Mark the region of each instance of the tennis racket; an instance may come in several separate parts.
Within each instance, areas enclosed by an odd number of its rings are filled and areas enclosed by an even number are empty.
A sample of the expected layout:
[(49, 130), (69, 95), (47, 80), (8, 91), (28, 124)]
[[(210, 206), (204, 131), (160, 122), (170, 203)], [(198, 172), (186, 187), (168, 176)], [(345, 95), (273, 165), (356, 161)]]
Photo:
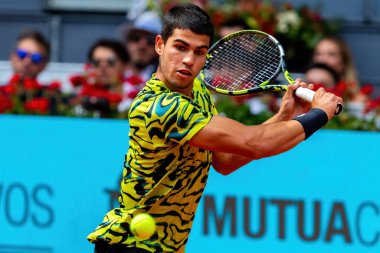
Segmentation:
[[(288, 84), (272, 84), (281, 71), (290, 85), (296, 83), (287, 69), (285, 62), (285, 53), (280, 43), (272, 36), (261, 31), (253, 30), (243, 30), (231, 34), (219, 40), (209, 49), (205, 65), (199, 75), (199, 79), (209, 87), (216, 92), (228, 95), (243, 95), (268, 91), (283, 91), (287, 90)], [(295, 94), (299, 97), (309, 102), (313, 100), (315, 92), (309, 89), (300, 87), (296, 90)], [(339, 114), (343, 108), (342, 104), (338, 104), (335, 115)]]

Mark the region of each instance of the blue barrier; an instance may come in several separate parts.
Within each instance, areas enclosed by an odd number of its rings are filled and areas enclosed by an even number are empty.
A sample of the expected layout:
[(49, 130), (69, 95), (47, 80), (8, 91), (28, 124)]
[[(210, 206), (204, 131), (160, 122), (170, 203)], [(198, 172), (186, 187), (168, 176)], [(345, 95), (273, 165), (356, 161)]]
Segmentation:
[[(203, 197), (199, 206), (187, 248), (187, 253), (220, 252), (306, 252), (310, 253), (331, 252), (380, 252), (380, 187), (378, 181), (378, 169), (380, 137), (379, 133), (322, 130), (289, 152), (275, 157), (255, 161), (229, 176), (223, 176), (212, 171)], [(92, 252), (92, 245), (87, 242), (86, 237), (95, 227), (114, 203), (115, 197), (114, 193), (118, 190), (124, 155), (128, 145), (128, 122), (119, 120), (103, 120), (48, 117), (0, 116), (0, 252), (25, 253), (29, 252), (58, 253)]]

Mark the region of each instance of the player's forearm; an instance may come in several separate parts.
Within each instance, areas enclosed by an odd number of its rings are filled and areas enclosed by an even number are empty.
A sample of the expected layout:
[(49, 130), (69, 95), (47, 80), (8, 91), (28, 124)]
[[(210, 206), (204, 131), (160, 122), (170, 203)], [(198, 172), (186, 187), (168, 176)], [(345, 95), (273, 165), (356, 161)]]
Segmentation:
[(267, 124), (280, 122), (282, 121), (289, 120), (289, 118), (285, 116), (285, 115), (281, 113), (278, 113), (274, 115), (270, 118), (266, 120), (263, 124)]
[(292, 148), (305, 139), (304, 131), (302, 126), (299, 122), (293, 120), (274, 123), (269, 123), (264, 125), (251, 127), (253, 132), (256, 128), (260, 127), (260, 132), (254, 134), (247, 140), (246, 145), (254, 151), (254, 159), (258, 159), (275, 155), (279, 154), (288, 150)]
[[(235, 151), (230, 153), (222, 152), (213, 152), (213, 166), (215, 170), (224, 175), (229, 174), (243, 166), (251, 161), (275, 155), (286, 151), (292, 148), (302, 141), (305, 136), (303, 132), (303, 129), (300, 123), (296, 121), (289, 121), (285, 122), (271, 124), (265, 127), (261, 126), (259, 130), (257, 126), (251, 127), (247, 127), (251, 129), (247, 131), (247, 138), (242, 146), (240, 143), (240, 149), (235, 149)], [(248, 133), (252, 133), (250, 137)]]
[[(212, 164), (215, 170), (224, 175), (227, 175), (231, 173), (245, 165), (253, 160), (275, 155), (286, 151), (294, 147), (304, 139), (304, 135), (302, 132), (302, 126), (296, 126), (300, 123), (294, 122), (283, 124), (280, 129), (279, 127), (274, 125), (270, 126), (271, 128), (263, 132), (261, 139), (256, 141), (256, 136), (252, 141), (252, 145), (248, 144), (247, 146), (254, 146), (253, 150), (248, 151), (250, 156), (245, 156), (236, 154), (220, 152), (213, 152), (213, 160)], [(289, 131), (295, 131), (288, 129), (294, 127), (298, 129), (293, 133), (295, 134), (288, 137)], [(262, 145), (258, 146), (258, 143), (262, 143), (267, 145)], [(283, 132), (286, 128), (287, 133), (286, 134)], [(294, 126), (287, 126), (289, 125), (296, 125)]]

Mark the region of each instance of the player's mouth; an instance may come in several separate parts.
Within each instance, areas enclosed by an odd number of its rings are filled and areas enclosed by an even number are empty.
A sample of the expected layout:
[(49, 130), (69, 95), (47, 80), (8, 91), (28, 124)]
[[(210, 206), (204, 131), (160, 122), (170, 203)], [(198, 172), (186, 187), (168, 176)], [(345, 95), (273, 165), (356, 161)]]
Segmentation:
[(192, 76), (192, 72), (186, 69), (181, 69), (176, 72), (178, 73), (183, 77), (190, 77)]

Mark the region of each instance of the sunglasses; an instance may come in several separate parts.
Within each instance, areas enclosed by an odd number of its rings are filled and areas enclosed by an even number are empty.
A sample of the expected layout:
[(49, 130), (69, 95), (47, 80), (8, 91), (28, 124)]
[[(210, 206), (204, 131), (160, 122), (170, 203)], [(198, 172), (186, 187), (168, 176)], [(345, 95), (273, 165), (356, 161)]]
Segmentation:
[(16, 52), (16, 56), (17, 54), (18, 58), (22, 60), (28, 57), (29, 58), (30, 58), (32, 63), (37, 64), (39, 64), (43, 62), (44, 60), (44, 56), (42, 54), (38, 53), (30, 53), (22, 49), (17, 49)]
[(147, 34), (135, 33), (131, 33), (127, 38), (128, 41), (133, 42), (138, 42), (143, 39), (146, 39), (148, 44), (151, 45), (155, 45), (155, 40), (156, 36), (152, 34)]
[(117, 61), (117, 59), (116, 58), (100, 59), (95, 59), (97, 58), (93, 59), (92, 58), (91, 62), (93, 66), (98, 67), (100, 66), (103, 61), (108, 67), (114, 67), (116, 65)]

